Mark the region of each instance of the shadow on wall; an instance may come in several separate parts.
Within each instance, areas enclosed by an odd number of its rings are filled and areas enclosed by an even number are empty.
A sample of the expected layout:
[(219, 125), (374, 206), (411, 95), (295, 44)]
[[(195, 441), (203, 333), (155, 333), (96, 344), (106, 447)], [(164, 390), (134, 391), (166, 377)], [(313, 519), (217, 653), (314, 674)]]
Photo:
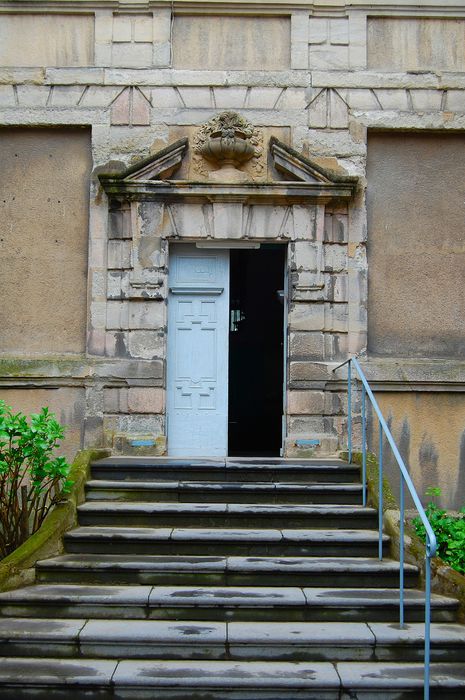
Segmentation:
[[(418, 494), (424, 504), (429, 500), (424, 494), (429, 486), (440, 487), (442, 495), (438, 505), (448, 509), (457, 510), (465, 505), (465, 397), (456, 394), (418, 393), (387, 393), (377, 394), (377, 399), (413, 481)], [(399, 495), (400, 477), (396, 461), (385, 437), (383, 443), (383, 452), (386, 478), (388, 478), (395, 494)], [(368, 443), (370, 451), (378, 455), (378, 426), (370, 411), (368, 418)], [(406, 491), (406, 507), (411, 508), (413, 504)]]

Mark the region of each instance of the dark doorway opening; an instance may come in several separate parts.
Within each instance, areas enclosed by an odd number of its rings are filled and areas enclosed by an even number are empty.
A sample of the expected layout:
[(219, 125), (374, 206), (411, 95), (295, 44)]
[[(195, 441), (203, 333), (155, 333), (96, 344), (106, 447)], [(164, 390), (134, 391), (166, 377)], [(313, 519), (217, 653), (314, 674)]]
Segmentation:
[(282, 443), (284, 314), (284, 293), (285, 245), (262, 245), (258, 250), (230, 250), (230, 321), (229, 344), (229, 455), (234, 456), (279, 456)]

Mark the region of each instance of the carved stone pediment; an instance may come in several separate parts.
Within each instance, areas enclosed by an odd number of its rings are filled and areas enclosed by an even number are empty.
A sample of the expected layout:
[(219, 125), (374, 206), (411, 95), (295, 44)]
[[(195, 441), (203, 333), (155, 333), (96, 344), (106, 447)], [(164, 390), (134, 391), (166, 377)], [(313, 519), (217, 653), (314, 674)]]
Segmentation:
[[(354, 194), (358, 178), (323, 167), (313, 159), (304, 156), (274, 137), (269, 140), (269, 153), (275, 172), (283, 175), (282, 179), (257, 182), (237, 167), (250, 155), (249, 162), (256, 159), (259, 168), (266, 158), (256, 129), (245, 120), (237, 121), (234, 114), (229, 126), (219, 120), (210, 120), (199, 133), (204, 136), (195, 138), (193, 150), (196, 157), (201, 160), (207, 157), (209, 162), (215, 158), (220, 166), (208, 180), (212, 173), (205, 170), (206, 177), (202, 180), (173, 179), (173, 176), (180, 167), (186, 155), (189, 145), (187, 138), (180, 139), (161, 151), (117, 174), (101, 174), (99, 178), (106, 193), (121, 200), (173, 200), (224, 201), (292, 203), (316, 203), (350, 199)], [(228, 140), (246, 141), (246, 136), (251, 147), (231, 146)], [(213, 148), (209, 135), (225, 142)], [(225, 136), (217, 129), (223, 123)], [(243, 130), (239, 136), (239, 127)]]

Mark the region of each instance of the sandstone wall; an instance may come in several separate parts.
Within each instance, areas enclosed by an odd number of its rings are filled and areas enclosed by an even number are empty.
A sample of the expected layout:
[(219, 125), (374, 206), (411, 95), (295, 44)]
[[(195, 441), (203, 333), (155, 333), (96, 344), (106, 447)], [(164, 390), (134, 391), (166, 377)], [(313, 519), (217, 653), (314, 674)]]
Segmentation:
[[(94, 173), (90, 183), (87, 304), (82, 286), (65, 303), (69, 320), (65, 347), (58, 347), (40, 323), (26, 345), (57, 356), (26, 358), (20, 368), (6, 356), (0, 362), (0, 382), (10, 389), (71, 385), (85, 392), (85, 443), (112, 443), (116, 436), (150, 435), (163, 450), (166, 310), (154, 292), (164, 295), (170, 240), (189, 231), (200, 212), (169, 206), (161, 219), (134, 203), (108, 203), (95, 175), (134, 163), (195, 130), (217, 112), (232, 108), (268, 134), (274, 133), (299, 152), (311, 155), (324, 165), (359, 176), (361, 185), (349, 207), (328, 206), (324, 214), (294, 209), (292, 216), (279, 206), (256, 215), (255, 237), (279, 231), (285, 217), (295, 227), (288, 237), (293, 298), (290, 312), (288, 422), (289, 450), (298, 438), (320, 437), (328, 449), (344, 445), (346, 412), (343, 372), (331, 372), (339, 360), (358, 352), (379, 394), (388, 392), (393, 405), (400, 406), (410, 391), (420, 395), (433, 390), (451, 417), (465, 386), (461, 336), (463, 329), (461, 269), (463, 185), (461, 132), (465, 126), (464, 2), (416, 3), (400, 0), (395, 9), (378, 0), (370, 4), (369, 18), (364, 3), (338, 4), (317, 0), (306, 7), (242, 4), (183, 8), (120, 6), (112, 3), (74, 4), (70, 15), (66, 4), (54, 3), (52, 20), (45, 1), (12, 13), (11, 2), (0, 3), (1, 27), (9, 27), (8, 40), (0, 42), (0, 121), (5, 128), (91, 127), (91, 149)], [(433, 434), (442, 484), (446, 468), (442, 455), (461, 438), (453, 419), (451, 437)], [(419, 188), (410, 177), (396, 190), (394, 155), (418, 174)], [(87, 314), (87, 353), (69, 364), (58, 354), (82, 352), (83, 308)], [(395, 277), (395, 291), (386, 282), (400, 251), (411, 264)], [(387, 246), (378, 219), (390, 217), (395, 231)], [(81, 160), (75, 152), (62, 161), (60, 175), (69, 173)], [(82, 245), (81, 225), (68, 234), (66, 248)], [(18, 355), (18, 336), (8, 330), (6, 351)], [(414, 142), (431, 155), (428, 168), (420, 166)], [(48, 41), (32, 41), (46, 15)], [(421, 200), (442, 213), (435, 220), (417, 203)], [(153, 297), (141, 298), (141, 283), (152, 285)], [(36, 218), (23, 214), (24, 227), (36, 229)], [(408, 148), (393, 144), (409, 131)], [(42, 270), (50, 257), (37, 250)], [(48, 329), (57, 315), (51, 312), (43, 321)], [(11, 36), (20, 32), (22, 37), (21, 52)], [(294, 232), (303, 226), (308, 231), (301, 240)], [(7, 158), (7, 182), (15, 171)], [(375, 195), (392, 186), (390, 198)], [(188, 165), (178, 177), (193, 177)], [(228, 216), (217, 208), (218, 222)], [(415, 407), (407, 402), (410, 422)], [(408, 208), (410, 198), (416, 201), (416, 210)], [(53, 250), (57, 236), (46, 243)], [(432, 310), (426, 324), (421, 315)], [(394, 299), (400, 311), (391, 313)], [(365, 186), (368, 180), (368, 219)]]

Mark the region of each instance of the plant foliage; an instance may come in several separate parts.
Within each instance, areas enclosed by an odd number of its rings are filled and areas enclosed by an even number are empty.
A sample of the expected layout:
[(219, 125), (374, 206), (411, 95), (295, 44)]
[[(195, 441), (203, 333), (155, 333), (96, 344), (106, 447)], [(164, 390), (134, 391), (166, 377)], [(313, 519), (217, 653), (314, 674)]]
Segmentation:
[[(425, 511), (437, 539), (438, 547), (437, 554), (454, 569), (460, 573), (465, 574), (465, 507), (463, 507), (458, 515), (449, 514), (438, 506), (434, 501), (430, 501), (427, 505)], [(420, 518), (413, 518), (413, 524), (416, 532), (424, 542), (426, 538), (425, 530), (421, 522)], [(441, 489), (434, 487), (430, 487), (426, 492), (426, 496), (436, 497), (441, 495)]]
[(40, 413), (31, 415), (30, 420), (21, 413), (14, 414), (10, 406), (0, 399), (0, 558), (8, 555), (20, 545), (32, 534), (38, 530), (51, 507), (62, 499), (64, 495), (69, 492), (72, 482), (68, 480), (70, 466), (64, 457), (53, 457), (52, 453), (59, 446), (65, 430), (46, 407)]

